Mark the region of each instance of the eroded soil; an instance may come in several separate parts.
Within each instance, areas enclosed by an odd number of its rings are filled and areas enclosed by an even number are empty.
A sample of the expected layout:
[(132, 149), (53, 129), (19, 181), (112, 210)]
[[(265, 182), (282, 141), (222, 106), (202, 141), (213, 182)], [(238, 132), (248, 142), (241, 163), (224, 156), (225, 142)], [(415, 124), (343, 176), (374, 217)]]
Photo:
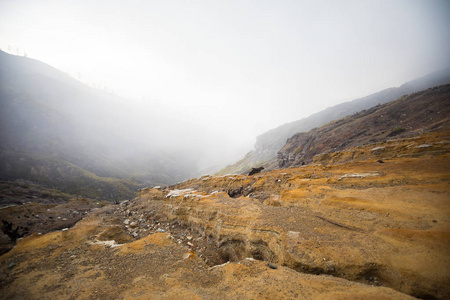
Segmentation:
[[(450, 299), (450, 241), (450, 207), (449, 172), (450, 154), (425, 150), (433, 147), (417, 148), (422, 150), (415, 156), (388, 155), (334, 164), (317, 164), (262, 173), (251, 176), (236, 175), (210, 176), (190, 180), (168, 188), (150, 188), (142, 190), (135, 200), (94, 210), (70, 229), (20, 239), (15, 248), (0, 257), (0, 299), (56, 298), (61, 299), (410, 299), (414, 297), (429, 299)], [(423, 145), (425, 140), (416, 139), (397, 142)], [(448, 145), (448, 137), (440, 136), (440, 145)]]

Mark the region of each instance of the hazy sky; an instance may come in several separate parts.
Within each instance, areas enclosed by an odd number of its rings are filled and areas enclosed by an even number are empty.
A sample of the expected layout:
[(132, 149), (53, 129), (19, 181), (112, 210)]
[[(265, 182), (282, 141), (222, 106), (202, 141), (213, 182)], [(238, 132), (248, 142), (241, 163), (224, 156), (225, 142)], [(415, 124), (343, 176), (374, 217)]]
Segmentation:
[(78, 0), (74, 1), (48, 0), (0, 0), (0, 48), (9, 52), (19, 51), (68, 73), (84, 82), (107, 87), (118, 94), (127, 96), (147, 109), (154, 109), (217, 133), (225, 138), (234, 137), (238, 143), (246, 141), (253, 145), (254, 136), (284, 123), (299, 119), (332, 105), (391, 87), (450, 65), (450, 1), (416, 0), (327, 1), (243, 0), (229, 1), (111, 0)]

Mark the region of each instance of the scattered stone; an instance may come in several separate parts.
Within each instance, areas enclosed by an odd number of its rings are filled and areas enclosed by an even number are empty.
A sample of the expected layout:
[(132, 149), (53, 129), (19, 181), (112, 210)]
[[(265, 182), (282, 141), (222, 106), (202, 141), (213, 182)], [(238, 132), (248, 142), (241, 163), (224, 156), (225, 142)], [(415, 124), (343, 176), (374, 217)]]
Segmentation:
[(125, 225), (129, 225), (130, 224), (130, 220), (128, 219), (127, 218), (124, 222)]
[(128, 225), (131, 225), (129, 226), (133, 228), (138, 226), (137, 222), (132, 222)]
[(278, 266), (275, 264), (269, 263), (267, 264), (269, 268), (274, 269), (278, 269)]
[(8, 269), (11, 269), (16, 266), (16, 263), (15, 262), (11, 262), (8, 266)]
[(227, 194), (230, 196), (228, 197), (235, 198), (240, 197), (243, 193), (243, 186), (239, 187), (241, 188), (235, 189), (231, 189), (227, 191)]

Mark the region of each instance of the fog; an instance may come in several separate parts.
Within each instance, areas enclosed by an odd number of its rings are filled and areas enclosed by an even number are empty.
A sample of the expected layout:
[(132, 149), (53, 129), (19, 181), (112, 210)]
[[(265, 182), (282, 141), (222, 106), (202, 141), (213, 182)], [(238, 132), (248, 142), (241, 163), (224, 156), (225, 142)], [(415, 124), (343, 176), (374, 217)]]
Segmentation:
[(77, 80), (104, 91), (104, 106), (96, 107), (94, 117), (83, 111), (83, 123), (91, 124), (93, 128), (108, 127), (103, 136), (106, 147), (116, 142), (115, 150), (126, 156), (143, 155), (150, 150), (188, 157), (192, 160), (193, 171), (233, 162), (252, 149), (256, 136), (279, 125), (306, 117), (327, 107), (406, 82), (450, 65), (450, 1), (385, 0), (381, 1), (146, 1), (83, 0), (73, 1), (32, 0), (0, 1), (0, 48), (4, 51), (40, 60), (68, 74)]

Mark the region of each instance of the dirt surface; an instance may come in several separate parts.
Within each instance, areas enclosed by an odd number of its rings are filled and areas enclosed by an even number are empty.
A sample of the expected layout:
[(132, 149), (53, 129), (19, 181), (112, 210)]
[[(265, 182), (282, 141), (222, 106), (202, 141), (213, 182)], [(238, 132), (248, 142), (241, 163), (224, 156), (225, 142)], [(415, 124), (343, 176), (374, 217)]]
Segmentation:
[[(437, 154), (429, 147), (422, 147), (415, 157), (397, 157), (389, 152), (384, 156), (357, 161), (325, 165), (319, 164), (260, 173), (253, 176), (234, 175), (201, 177), (167, 188), (149, 188), (141, 190), (137, 199), (93, 210), (71, 229), (21, 238), (13, 249), (0, 257), (0, 299), (27, 299), (46, 298), (69, 299), (411, 299), (415, 297), (426, 299), (450, 299), (450, 241), (449, 152)], [(421, 139), (397, 141), (398, 143), (422, 145), (426, 140), (448, 146), (449, 136), (426, 136)]]
[(108, 202), (100, 202), (89, 199), (81, 198), (71, 198), (61, 201), (54, 201), (57, 203), (38, 203), (39, 198), (33, 198), (34, 202), (28, 202), (21, 205), (11, 205), (0, 208), (1, 231), (0, 234), (0, 254), (7, 253), (15, 244), (17, 239), (34, 234), (43, 234), (54, 231), (72, 227), (74, 225), (85, 216), (93, 209), (103, 206)]
[(319, 276), (300, 273), (283, 266), (247, 258), (231, 263), (210, 267), (189, 246), (178, 243), (176, 238), (167, 232), (154, 232), (147, 236), (121, 246), (97, 239), (102, 233), (120, 225), (115, 218), (104, 217), (114, 215), (114, 208), (104, 208), (81, 221), (70, 230), (25, 238), (10, 252), (2, 256), (0, 266), (2, 270), (1, 281), (1, 299), (24, 299), (47, 298), (70, 299), (309, 299), (367, 299), (367, 297), (380, 297), (380, 299), (409, 299), (410, 297), (388, 288), (360, 284), (329, 276)]

